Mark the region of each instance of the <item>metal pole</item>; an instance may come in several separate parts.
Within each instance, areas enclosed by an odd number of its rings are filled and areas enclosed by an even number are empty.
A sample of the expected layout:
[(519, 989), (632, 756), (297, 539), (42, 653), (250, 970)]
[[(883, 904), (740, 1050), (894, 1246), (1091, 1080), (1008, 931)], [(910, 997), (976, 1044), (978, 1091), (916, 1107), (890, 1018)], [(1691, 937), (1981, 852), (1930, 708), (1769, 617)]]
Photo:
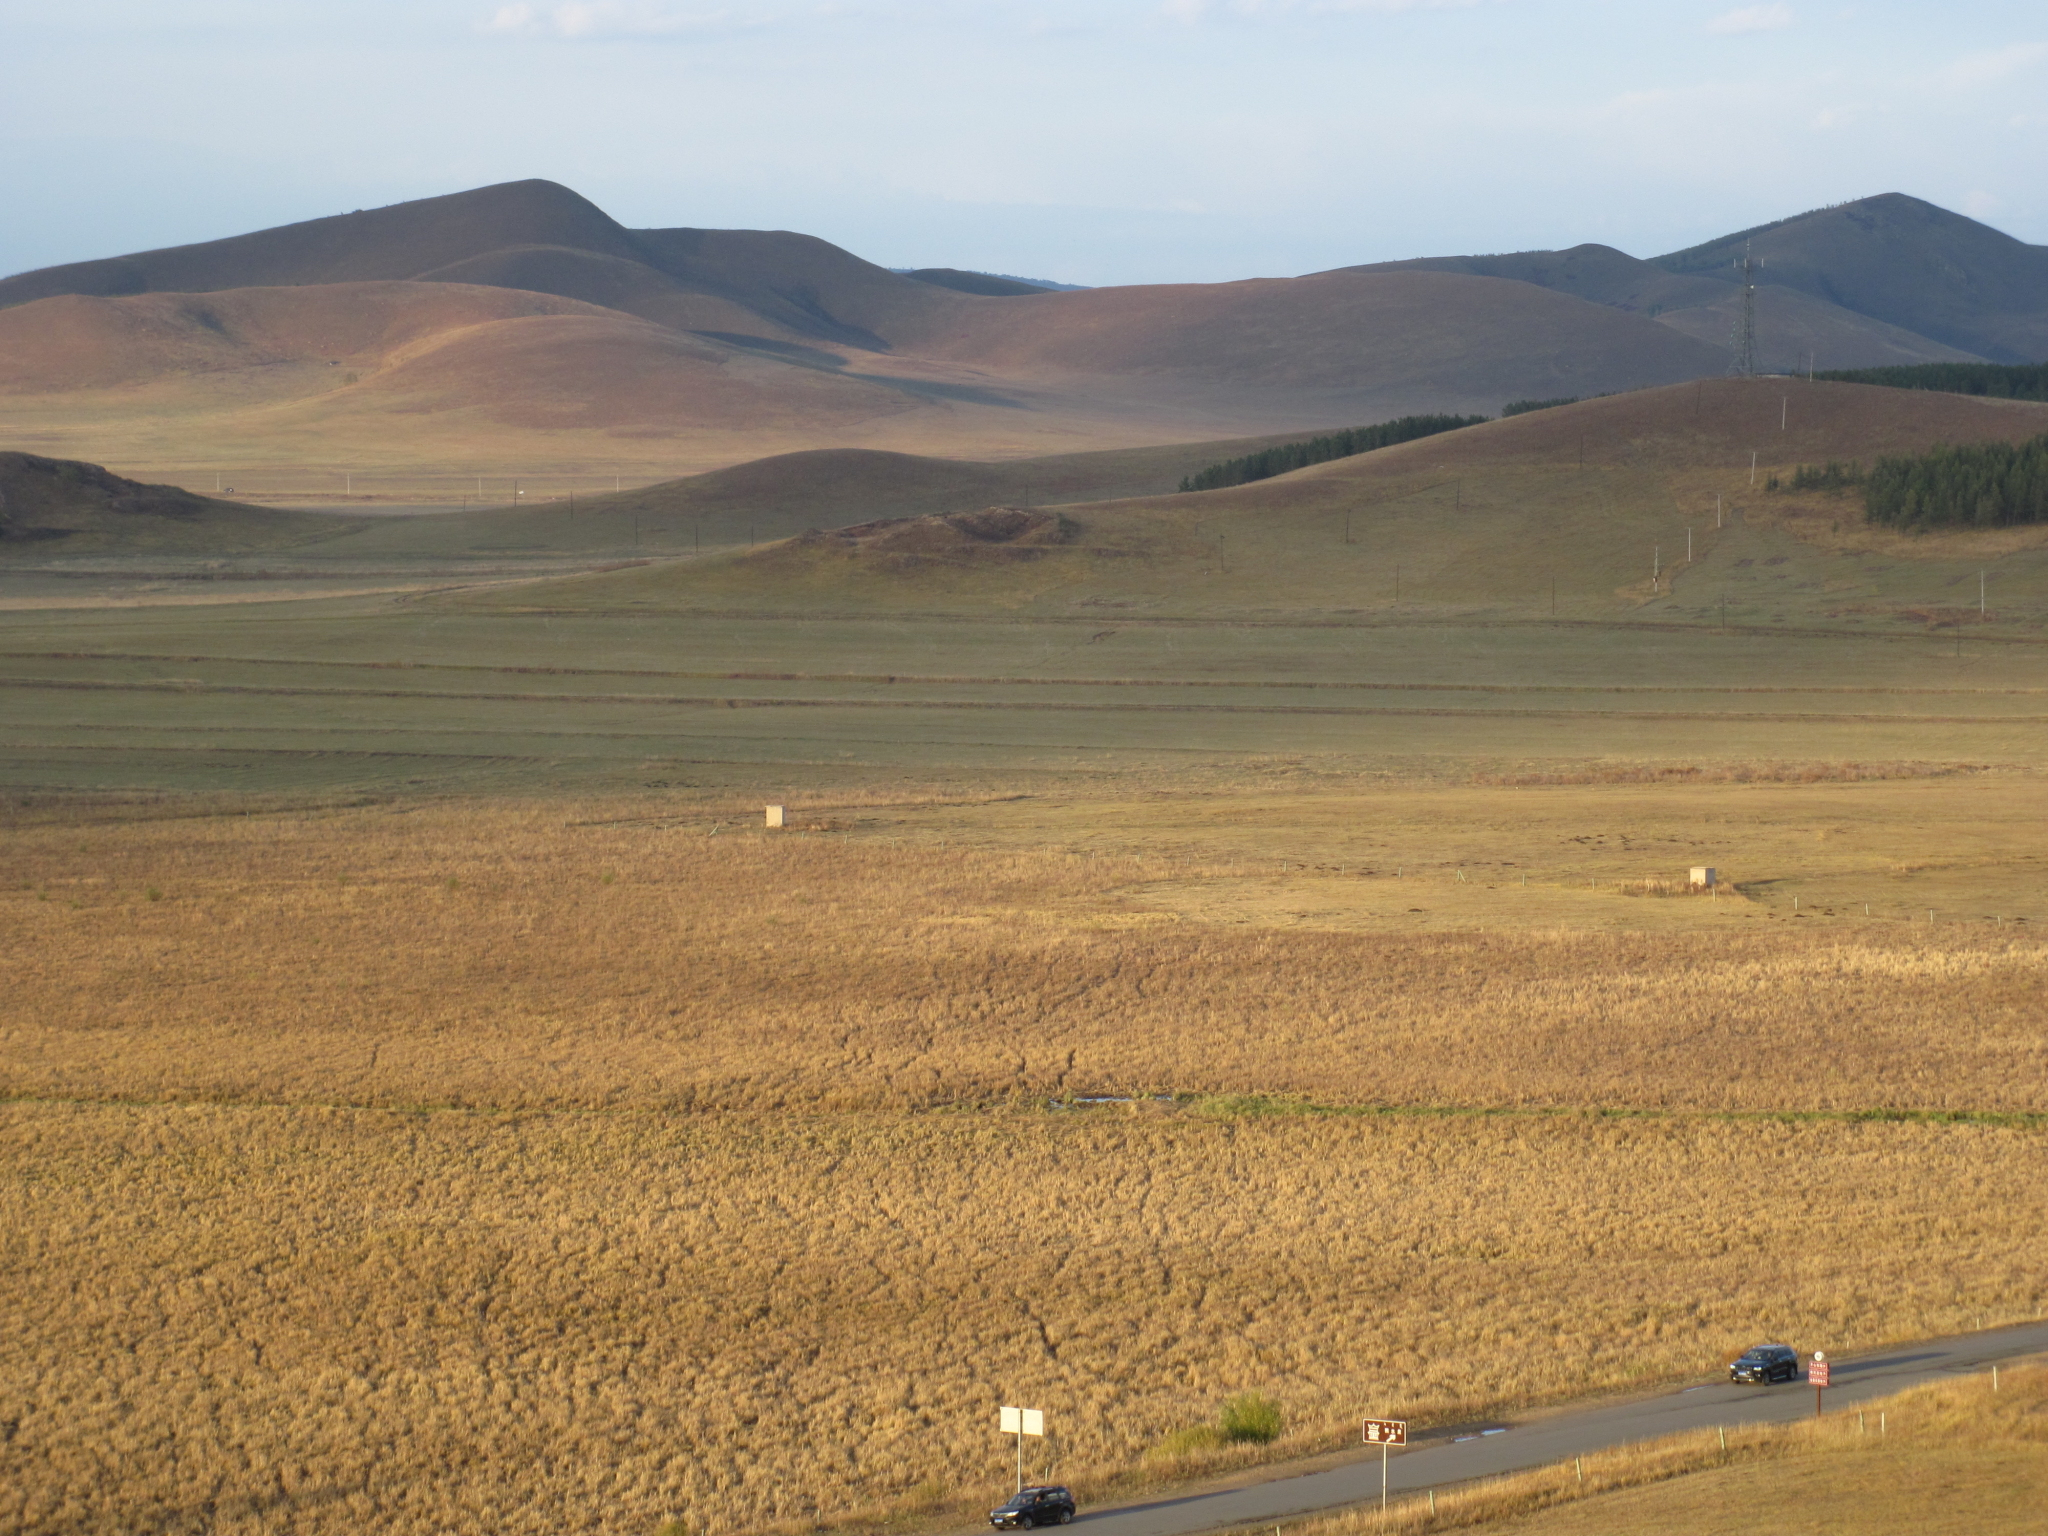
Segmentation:
[(1384, 1519), (1388, 1505), (1388, 1467), (1389, 1447), (1386, 1441), (1382, 1441), (1382, 1514)]
[(1022, 1446), (1023, 1434), (1020, 1426), (1017, 1436), (1017, 1479), (1016, 1492), (1021, 1495), (1022, 1483)]

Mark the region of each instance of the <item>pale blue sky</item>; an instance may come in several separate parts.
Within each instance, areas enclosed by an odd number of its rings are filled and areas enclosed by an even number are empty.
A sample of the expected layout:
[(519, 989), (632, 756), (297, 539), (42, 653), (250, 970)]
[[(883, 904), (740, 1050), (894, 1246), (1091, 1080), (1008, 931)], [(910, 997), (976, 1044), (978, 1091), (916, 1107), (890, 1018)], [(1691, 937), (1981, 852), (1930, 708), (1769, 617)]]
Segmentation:
[(2048, 7), (2036, 0), (1837, 4), (1620, 3), (1612, 0), (438, 0), (0, 0), (0, 55), (11, 62), (0, 104), (0, 272), (193, 240), (519, 177), (546, 176), (577, 188), (627, 224), (789, 228), (821, 235), (885, 265), (950, 264), (1097, 284), (1295, 274), (1350, 262), (1603, 241), (1644, 256), (1827, 203), (1897, 189), (1970, 213), (2028, 241), (2048, 244)]

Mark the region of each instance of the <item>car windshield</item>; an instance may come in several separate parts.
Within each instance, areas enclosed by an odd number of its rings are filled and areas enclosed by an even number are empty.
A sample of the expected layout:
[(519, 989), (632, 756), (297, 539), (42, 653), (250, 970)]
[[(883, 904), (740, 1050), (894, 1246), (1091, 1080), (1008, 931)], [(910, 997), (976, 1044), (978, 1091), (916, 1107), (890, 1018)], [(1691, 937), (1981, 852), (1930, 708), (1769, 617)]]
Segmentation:
[(1014, 1496), (1000, 1508), (1004, 1509), (1015, 1509), (1023, 1507), (1034, 1502), (1037, 1496), (1034, 1490), (1030, 1492), (1022, 1492)]
[(1774, 1352), (1766, 1349), (1758, 1348), (1746, 1352), (1742, 1359), (1746, 1361), (1760, 1361), (1771, 1358)]

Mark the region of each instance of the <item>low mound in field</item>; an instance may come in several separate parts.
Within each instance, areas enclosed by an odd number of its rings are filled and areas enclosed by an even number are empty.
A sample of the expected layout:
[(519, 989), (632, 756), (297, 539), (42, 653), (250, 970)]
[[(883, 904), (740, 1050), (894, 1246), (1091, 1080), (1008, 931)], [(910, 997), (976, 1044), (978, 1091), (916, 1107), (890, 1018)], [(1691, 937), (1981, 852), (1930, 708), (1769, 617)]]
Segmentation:
[(857, 555), (869, 554), (955, 558), (988, 552), (1027, 553), (1070, 542), (1079, 526), (1059, 513), (1015, 507), (990, 507), (979, 511), (876, 521), (826, 531), (810, 530), (792, 542), (798, 547)]
[(16, 452), (0, 452), (0, 540), (11, 546), (44, 544), (59, 540), (92, 548), (109, 546), (168, 547), (217, 545), (223, 549), (244, 549), (300, 539), (335, 528), (334, 522), (197, 495), (176, 486), (143, 484), (114, 474), (99, 465)]

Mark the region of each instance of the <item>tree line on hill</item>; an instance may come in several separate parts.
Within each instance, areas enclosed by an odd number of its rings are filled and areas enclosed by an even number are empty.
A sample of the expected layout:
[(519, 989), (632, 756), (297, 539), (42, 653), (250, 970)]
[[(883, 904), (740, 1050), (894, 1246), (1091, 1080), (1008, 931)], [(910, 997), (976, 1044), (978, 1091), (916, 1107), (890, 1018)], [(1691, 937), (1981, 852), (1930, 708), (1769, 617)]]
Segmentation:
[(1208, 491), (1241, 485), (1313, 465), (1486, 422), (1491, 419), (1482, 415), (1412, 415), (1373, 425), (1354, 428), (1264, 450), (1207, 466), (1179, 483), (1180, 492)]
[(1816, 379), (2031, 401), (2048, 401), (2048, 363), (2028, 365), (2003, 365), (1987, 363), (1934, 363), (1845, 370), (1830, 370), (1814, 373)]
[(2019, 444), (1993, 442), (1959, 446), (1939, 445), (1923, 455), (1879, 458), (1866, 472), (1858, 462), (1829, 461), (1825, 466), (1797, 466), (1789, 489), (1837, 491), (1860, 485), (1864, 492), (1867, 521), (1914, 531), (1935, 528), (1984, 528), (2048, 522), (2048, 433)]

